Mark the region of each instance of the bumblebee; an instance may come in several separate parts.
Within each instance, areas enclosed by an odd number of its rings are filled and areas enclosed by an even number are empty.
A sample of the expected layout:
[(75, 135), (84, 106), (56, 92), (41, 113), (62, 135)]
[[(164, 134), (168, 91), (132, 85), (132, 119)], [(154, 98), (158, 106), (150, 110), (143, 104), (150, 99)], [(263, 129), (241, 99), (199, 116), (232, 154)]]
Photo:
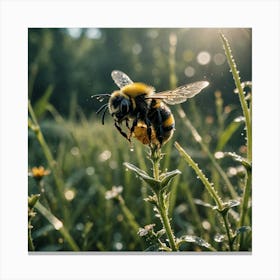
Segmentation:
[[(172, 113), (168, 106), (185, 102), (188, 98), (192, 98), (210, 84), (206, 81), (200, 81), (184, 85), (172, 90), (156, 93), (154, 88), (143, 83), (139, 82), (134, 82), (124, 73), (115, 69), (111, 74), (112, 78), (119, 89), (110, 94), (95, 95), (93, 96), (103, 100), (104, 96), (109, 98), (108, 103), (101, 106), (97, 113), (98, 114), (103, 111), (102, 118), (102, 123), (104, 124), (105, 115), (108, 109), (111, 115), (114, 119), (115, 126), (122, 136), (131, 142), (131, 137), (134, 137), (144, 144), (155, 144), (161, 146), (171, 138), (175, 129), (175, 121)], [(122, 125), (124, 122), (129, 132), (128, 134), (122, 129)]]

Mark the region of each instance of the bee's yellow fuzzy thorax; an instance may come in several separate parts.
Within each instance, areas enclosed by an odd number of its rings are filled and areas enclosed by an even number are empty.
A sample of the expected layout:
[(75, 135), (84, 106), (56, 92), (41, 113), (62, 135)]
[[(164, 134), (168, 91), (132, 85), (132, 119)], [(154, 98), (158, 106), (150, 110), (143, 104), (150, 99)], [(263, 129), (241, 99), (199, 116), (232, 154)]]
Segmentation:
[(154, 88), (143, 83), (137, 82), (135, 83), (134, 83), (127, 85), (122, 88), (121, 89), (122, 92), (127, 95), (131, 97), (135, 97), (139, 95), (145, 94), (148, 95), (153, 93), (154, 92)]

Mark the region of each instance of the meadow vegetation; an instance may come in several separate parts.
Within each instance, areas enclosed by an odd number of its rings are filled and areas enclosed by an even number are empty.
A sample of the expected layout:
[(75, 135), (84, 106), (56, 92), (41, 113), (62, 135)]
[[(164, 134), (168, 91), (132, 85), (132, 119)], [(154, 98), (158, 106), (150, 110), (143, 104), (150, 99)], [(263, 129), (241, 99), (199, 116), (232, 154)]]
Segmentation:
[[(29, 251), (235, 251), (252, 251), (252, 232), (251, 169), (252, 161), (251, 78), (250, 57), (239, 64), (241, 55), (237, 47), (243, 48), (242, 44), (232, 47), (231, 37), (240, 32), (246, 34), (245, 39), (250, 40), (250, 30), (230, 29), (222, 33), (215, 29), (207, 31), (216, 35), (215, 40), (220, 49), (212, 52), (211, 57), (219, 58), (221, 62), (203, 68), (203, 64), (195, 66), (195, 57), (198, 52), (195, 43), (181, 43), (188, 32), (199, 32), (203, 31), (143, 29), (114, 30), (108, 29), (95, 30), (95, 38), (86, 37), (86, 30), (80, 30), (79, 37), (73, 39), (66, 30), (30, 29), (29, 34), (29, 63), (28, 144), (29, 172), (28, 187)], [(136, 140), (130, 145), (117, 131), (110, 116), (106, 116), (104, 126), (95, 112), (101, 104), (89, 97), (94, 93), (111, 93), (114, 86), (110, 80), (110, 72), (116, 68), (124, 71), (134, 80), (140, 78), (162, 90), (172, 88), (188, 82), (187, 78), (181, 76), (182, 72), (196, 80), (209, 80), (210, 86), (205, 92), (181, 105), (171, 106), (176, 122), (176, 130), (170, 141), (159, 150), (152, 149)], [(91, 68), (82, 52), (98, 61), (91, 72), (96, 83), (93, 92), (88, 83), (88, 72)], [(63, 49), (66, 60), (60, 60), (58, 47), (61, 43)], [(111, 49), (107, 58), (105, 52), (112, 45), (116, 44), (115, 52)], [(197, 75), (191, 76), (189, 67), (197, 70)], [(83, 71), (76, 71), (79, 63), (84, 66)], [(152, 68), (149, 54), (156, 62)], [(152, 40), (147, 42), (143, 39), (145, 34)], [(105, 37), (111, 36), (110, 46)], [(158, 40), (163, 43), (162, 47), (154, 42)], [(207, 38), (199, 40), (200, 47)], [(69, 69), (73, 70), (74, 76), (70, 76)], [(122, 57), (127, 64), (122, 65)], [(127, 58), (132, 49), (132, 55)]]

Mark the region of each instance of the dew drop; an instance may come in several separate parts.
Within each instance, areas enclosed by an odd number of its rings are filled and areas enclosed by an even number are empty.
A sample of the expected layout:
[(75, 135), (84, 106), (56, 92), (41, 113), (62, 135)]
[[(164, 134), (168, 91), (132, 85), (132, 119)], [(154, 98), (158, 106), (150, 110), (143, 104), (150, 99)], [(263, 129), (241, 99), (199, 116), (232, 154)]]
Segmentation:
[(223, 241), (225, 238), (225, 236), (221, 234), (217, 233), (214, 238), (215, 241), (219, 243)]

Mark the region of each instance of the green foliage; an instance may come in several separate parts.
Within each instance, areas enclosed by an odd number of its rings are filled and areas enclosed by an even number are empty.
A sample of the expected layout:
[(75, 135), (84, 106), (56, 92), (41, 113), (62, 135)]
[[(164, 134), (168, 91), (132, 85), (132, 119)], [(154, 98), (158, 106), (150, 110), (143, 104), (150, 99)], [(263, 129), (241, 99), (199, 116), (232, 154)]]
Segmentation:
[(49, 100), (53, 92), (53, 86), (49, 86), (46, 90), (45, 92), (35, 104), (34, 107), (34, 112), (38, 119), (42, 118), (46, 112), (49, 104)]
[[(29, 167), (42, 166), (51, 172), (38, 181), (33, 176), (29, 177), (29, 196), (40, 193), (39, 203), (33, 204), (37, 215), (32, 215), (32, 226), (29, 231), (34, 251), (144, 251), (173, 250), (170, 240), (174, 239), (175, 249), (186, 251), (202, 251), (251, 250), (251, 164), (243, 131), (246, 121), (235, 122), (244, 113), (234, 92), (234, 82), (226, 64), (197, 65), (195, 58), (199, 48), (209, 46), (209, 37), (214, 37), (218, 46), (207, 49), (213, 56), (223, 51), (217, 30), (151, 29), (101, 29), (97, 38), (89, 38), (86, 29), (82, 30), (78, 38), (71, 37), (66, 29), (29, 29), (29, 36), (29, 129), (28, 140)], [(180, 107), (171, 107), (176, 121), (176, 131), (170, 142), (163, 147), (157, 174), (151, 169), (150, 150), (139, 142), (134, 142), (132, 147), (116, 130), (110, 117), (106, 117), (104, 126), (93, 112), (101, 105), (88, 98), (95, 93), (109, 93), (115, 89), (110, 77), (111, 70), (120, 69), (129, 74), (133, 80), (147, 82), (161, 90), (167, 89), (186, 82), (184, 71), (188, 65), (197, 70), (193, 80), (208, 79), (211, 85), (206, 92)], [(231, 45), (237, 60), (238, 70), (245, 76), (245, 80), (251, 80), (250, 49), (241, 39), (239, 46)], [(202, 173), (195, 174), (192, 168), (188, 168), (174, 147), (176, 140), (192, 159), (194, 166), (199, 166)], [(210, 191), (214, 185), (215, 190), (210, 196), (205, 186), (208, 179)], [(156, 216), (165, 216), (164, 221), (155, 217), (154, 207), (158, 207)], [(155, 193), (162, 194), (155, 202)], [(165, 229), (169, 221), (171, 232)], [(55, 221), (63, 227), (55, 228)], [(204, 176), (206, 181), (197, 180)], [(225, 30), (230, 35), (231, 30)], [(218, 89), (220, 94), (214, 94)], [(250, 104), (250, 98), (245, 101)]]

